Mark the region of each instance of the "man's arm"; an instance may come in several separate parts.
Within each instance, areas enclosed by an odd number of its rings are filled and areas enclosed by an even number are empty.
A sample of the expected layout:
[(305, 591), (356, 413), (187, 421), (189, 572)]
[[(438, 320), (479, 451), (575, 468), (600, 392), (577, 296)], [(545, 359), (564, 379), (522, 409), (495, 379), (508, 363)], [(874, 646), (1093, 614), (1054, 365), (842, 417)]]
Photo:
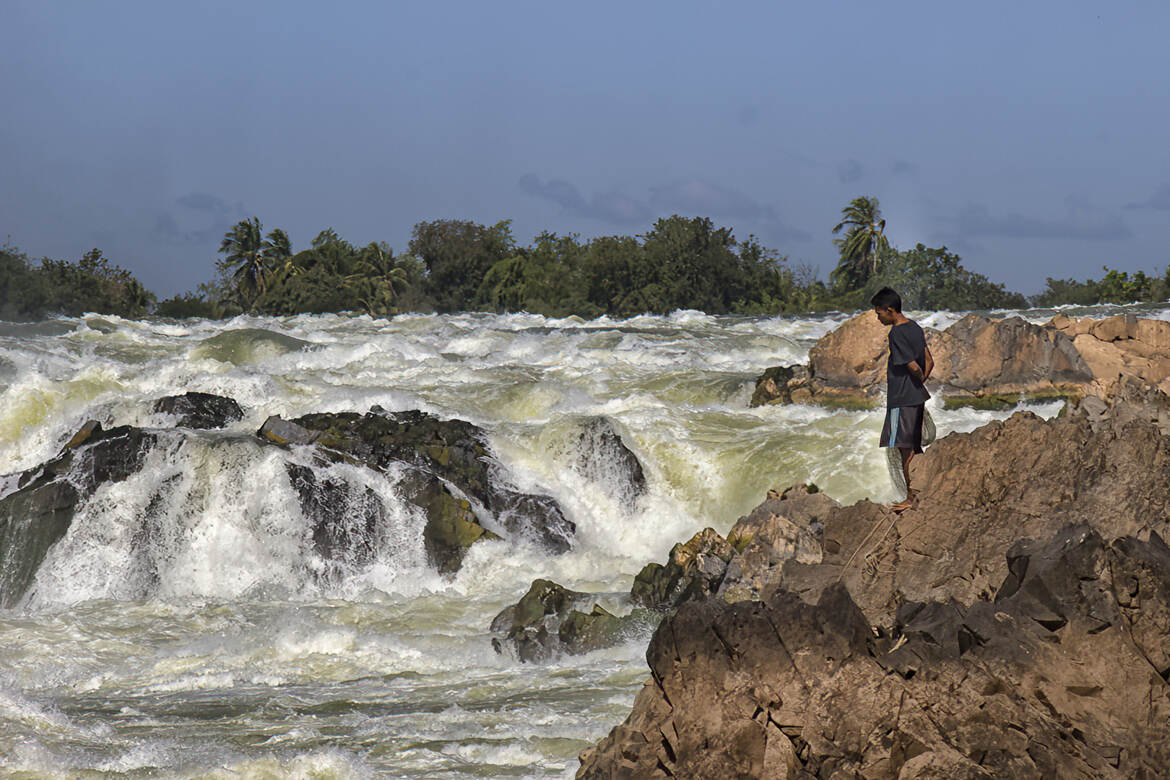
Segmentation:
[(910, 361), (906, 366), (909, 373), (917, 382), (924, 383), (926, 378), (926, 374), (916, 361)]
[(923, 374), (922, 381), (924, 381), (930, 377), (934, 367), (933, 357), (928, 346), (925, 349), (925, 367)]

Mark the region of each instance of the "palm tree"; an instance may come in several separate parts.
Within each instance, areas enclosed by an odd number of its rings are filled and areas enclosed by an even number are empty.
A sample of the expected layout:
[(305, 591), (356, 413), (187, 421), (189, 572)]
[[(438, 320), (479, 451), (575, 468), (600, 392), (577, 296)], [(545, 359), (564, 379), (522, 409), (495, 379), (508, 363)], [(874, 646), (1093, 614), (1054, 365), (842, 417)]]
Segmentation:
[(367, 283), (371, 289), (367, 296), (358, 300), (370, 315), (385, 315), (394, 314), (397, 310), (395, 304), (400, 294), (409, 285), (406, 268), (399, 265), (390, 248), (384, 244), (372, 243), (358, 252), (360, 258), (356, 264), (358, 272), (347, 276), (347, 281), (361, 280)]
[(292, 255), (291, 242), (286, 232), (278, 228), (269, 232), (262, 245), (261, 252), (266, 259), (276, 262), (289, 259)]
[(267, 259), (264, 254), (264, 243), (262, 239), (262, 224), (256, 216), (249, 220), (241, 220), (225, 233), (218, 252), (225, 256), (216, 263), (222, 272), (231, 272), (236, 291), (242, 305), (247, 309), (255, 298), (264, 291), (266, 276), (266, 267)]
[(881, 253), (889, 249), (889, 244), (884, 234), (886, 220), (882, 218), (878, 199), (864, 196), (853, 199), (848, 206), (842, 209), (842, 219), (831, 231), (835, 235), (848, 228), (844, 237), (835, 239), (834, 243), (839, 247), (841, 255), (838, 265), (832, 273), (833, 281), (850, 288), (861, 287), (877, 269)]

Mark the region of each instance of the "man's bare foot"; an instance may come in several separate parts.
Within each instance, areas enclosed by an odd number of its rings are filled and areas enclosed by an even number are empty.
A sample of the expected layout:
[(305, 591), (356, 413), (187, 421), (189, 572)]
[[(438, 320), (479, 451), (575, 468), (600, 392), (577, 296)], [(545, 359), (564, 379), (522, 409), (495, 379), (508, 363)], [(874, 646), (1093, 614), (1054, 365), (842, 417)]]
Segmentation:
[(894, 504), (889, 507), (894, 512), (899, 514), (916, 505), (918, 491), (914, 490), (911, 490), (905, 499)]

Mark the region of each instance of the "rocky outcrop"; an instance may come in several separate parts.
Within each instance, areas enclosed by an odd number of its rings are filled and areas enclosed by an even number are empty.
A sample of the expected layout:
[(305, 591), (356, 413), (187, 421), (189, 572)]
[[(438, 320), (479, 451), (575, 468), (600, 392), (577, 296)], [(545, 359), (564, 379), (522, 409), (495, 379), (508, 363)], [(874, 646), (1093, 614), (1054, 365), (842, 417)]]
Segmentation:
[(1143, 385), (1158, 387), (1164, 393), (1170, 394), (1170, 322), (1160, 320), (1140, 319), (1132, 315), (1120, 315), (1101, 320), (1073, 319), (1059, 315), (1048, 323), (1049, 327), (1070, 337), (1092, 372), (1094, 379), (1093, 393), (1107, 397), (1115, 391), (1118, 380), (1132, 379)]
[(242, 419), (243, 413), (238, 403), (233, 398), (198, 392), (189, 392), (182, 395), (167, 396), (156, 400), (152, 407), (154, 413), (167, 415), (175, 418), (175, 425), (197, 429), (220, 429)]
[[(457, 571), (468, 548), (481, 538), (511, 538), (531, 541), (552, 554), (567, 552), (576, 529), (552, 497), (522, 493), (508, 484), (489, 449), (482, 430), (462, 420), (445, 420), (417, 411), (389, 413), (372, 410), (366, 414), (350, 413), (310, 414), (289, 422), (277, 417), (268, 418), (257, 434), (263, 439), (282, 446), (312, 444), (323, 461), (357, 463), (382, 472), (395, 471), (403, 497), (423, 509), (428, 521), (423, 536), (429, 560), (440, 572)], [(330, 486), (315, 479), (311, 471), (290, 466), (290, 475), (301, 494), (303, 510), (313, 521), (315, 541), (330, 536), (327, 529), (339, 527), (349, 514), (346, 506), (329, 498)]]
[[(989, 408), (1010, 408), (1021, 400), (1078, 399), (1091, 395), (1106, 398), (1115, 393), (1119, 379), (1133, 379), (1170, 393), (1170, 322), (1121, 315), (1101, 320), (1073, 320), (1060, 315), (1041, 327), (1014, 316), (997, 320), (970, 314), (943, 331), (927, 330), (927, 340), (936, 363), (929, 386), (949, 406), (971, 405)], [(768, 369), (758, 380), (751, 406), (781, 403), (808, 403), (851, 408), (871, 408), (881, 403), (888, 350), (885, 329), (871, 312), (864, 312), (840, 325), (810, 348), (809, 365)]]
[[(429, 561), (442, 573), (457, 571), (468, 548), (478, 540), (508, 537), (558, 554), (569, 549), (575, 529), (552, 497), (519, 492), (504, 479), (503, 470), (491, 455), (482, 431), (469, 423), (456, 420), (444, 421), (419, 412), (380, 414), (373, 412), (363, 415), (352, 413), (308, 415), (292, 422), (273, 417), (259, 431), (259, 441), (278, 446), (312, 445), (312, 464), (288, 462), (286, 470), (309, 524), (313, 547), (324, 565), (314, 574), (327, 580), (372, 560), (388, 510), (373, 490), (341, 480), (320, 467), (340, 462), (375, 469), (397, 478), (399, 490), (426, 515), (423, 542)], [(215, 428), (243, 418), (234, 400), (205, 394), (191, 393), (159, 400), (151, 411), (174, 417), (178, 427), (174, 432), (123, 426), (106, 430), (97, 422), (87, 423), (54, 459), (24, 473), (0, 478), (5, 493), (0, 499), (0, 606), (11, 606), (25, 594), (50, 547), (65, 535), (81, 505), (104, 484), (120, 482), (138, 471), (161, 435), (170, 437), (177, 446), (185, 444), (192, 428)], [(144, 524), (139, 543), (149, 545), (150, 528)]]
[(496, 616), (490, 627), (493, 647), (498, 653), (512, 652), (523, 662), (537, 662), (567, 654), (578, 655), (618, 644), (636, 633), (644, 632), (654, 625), (660, 617), (645, 610), (634, 610), (622, 616), (614, 615), (596, 603), (594, 594), (569, 590), (550, 580), (537, 579), (517, 604), (507, 607)]
[(1162, 541), (1170, 530), (1170, 398), (1133, 382), (1108, 400), (1082, 404), (1047, 422), (1025, 412), (967, 434), (951, 434), (914, 461), (914, 479), (924, 487), (917, 505), (900, 516), (868, 501), (845, 507), (804, 488), (773, 495), (733, 527), (726, 542), (734, 551), (716, 588), (703, 585), (657, 628), (646, 655), (652, 673), (627, 719), (596, 747), (582, 754), (581, 778), (720, 777), (794, 778), (1057, 777), (1165, 777), (1170, 715), (1170, 552)]
[(635, 700), (634, 713), (595, 748), (584, 752), (579, 778), (983, 778), (1163, 778), (1170, 763), (1170, 689), (1164, 677), (1170, 666), (1170, 636), (1156, 627), (1170, 611), (1170, 551), (1156, 534), (1146, 542), (1127, 536), (1108, 544), (1088, 528), (1074, 526), (1045, 541), (1014, 547), (1009, 559), (1017, 572), (994, 597), (967, 606), (953, 602), (906, 603), (891, 634), (872, 626), (841, 583), (833, 584), (812, 604), (780, 589), (760, 601), (730, 604), (717, 600), (686, 604), (658, 628), (646, 653), (652, 676)]
[(20, 474), (16, 481), (17, 489), (0, 499), (0, 606), (11, 607), (24, 595), (50, 547), (66, 533), (79, 506), (103, 484), (120, 482), (140, 470), (147, 455), (157, 442), (156, 434), (123, 425), (105, 431), (97, 421), (90, 421), (63, 448), (56, 457), (44, 464)]

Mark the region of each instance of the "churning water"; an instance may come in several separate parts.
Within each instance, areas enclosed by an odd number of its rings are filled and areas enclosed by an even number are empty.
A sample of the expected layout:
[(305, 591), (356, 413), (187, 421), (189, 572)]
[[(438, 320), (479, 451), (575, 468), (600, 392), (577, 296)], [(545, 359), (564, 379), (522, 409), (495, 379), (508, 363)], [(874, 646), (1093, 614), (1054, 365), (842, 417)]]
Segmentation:
[[(149, 412), (155, 398), (195, 390), (234, 397), (246, 416), (224, 432), (162, 435), (139, 474), (98, 490), (46, 558), (22, 603), (0, 613), (0, 772), (31, 777), (572, 777), (578, 752), (623, 719), (645, 675), (645, 634), (617, 648), (528, 666), (492, 651), (487, 626), (539, 576), (603, 595), (602, 603), (617, 611), (636, 571), (706, 525), (723, 533), (772, 488), (810, 480), (841, 502), (893, 496), (876, 442), (881, 415), (795, 406), (748, 409), (754, 379), (768, 366), (805, 362), (809, 346), (843, 319), (714, 317), (682, 311), (671, 316), (589, 321), (522, 315), (403, 316), (390, 320), (335, 315), (176, 322), (89, 316), (34, 324), (0, 323), (0, 476), (50, 459), (86, 420), (164, 429), (172, 422)], [(352, 562), (324, 579), (284, 465), (297, 455), (258, 445), (251, 435), (270, 414), (291, 418), (314, 411), (365, 411), (376, 404), (390, 411), (415, 409), (471, 421), (487, 430), (496, 455), (518, 487), (555, 496), (578, 529), (573, 551), (557, 558), (500, 541), (478, 543), (454, 579), (443, 579), (425, 565), (419, 513), (397, 497), (394, 477), (336, 464), (330, 478), (350, 484), (356, 497), (374, 493), (388, 510), (373, 561)], [(603, 474), (587, 478), (573, 468), (576, 425), (596, 414), (610, 418), (645, 466), (650, 489), (632, 506)], [(1003, 413), (933, 410), (940, 436), (1007, 416)], [(153, 524), (149, 547), (133, 543), (145, 517)], [(924, 323), (945, 328), (958, 315), (934, 314)], [(0, 496), (16, 486), (0, 477)], [(1143, 311), (1170, 320), (1170, 309)], [(1043, 322), (1052, 311), (1024, 313)], [(1033, 409), (1054, 415), (1059, 403)]]

